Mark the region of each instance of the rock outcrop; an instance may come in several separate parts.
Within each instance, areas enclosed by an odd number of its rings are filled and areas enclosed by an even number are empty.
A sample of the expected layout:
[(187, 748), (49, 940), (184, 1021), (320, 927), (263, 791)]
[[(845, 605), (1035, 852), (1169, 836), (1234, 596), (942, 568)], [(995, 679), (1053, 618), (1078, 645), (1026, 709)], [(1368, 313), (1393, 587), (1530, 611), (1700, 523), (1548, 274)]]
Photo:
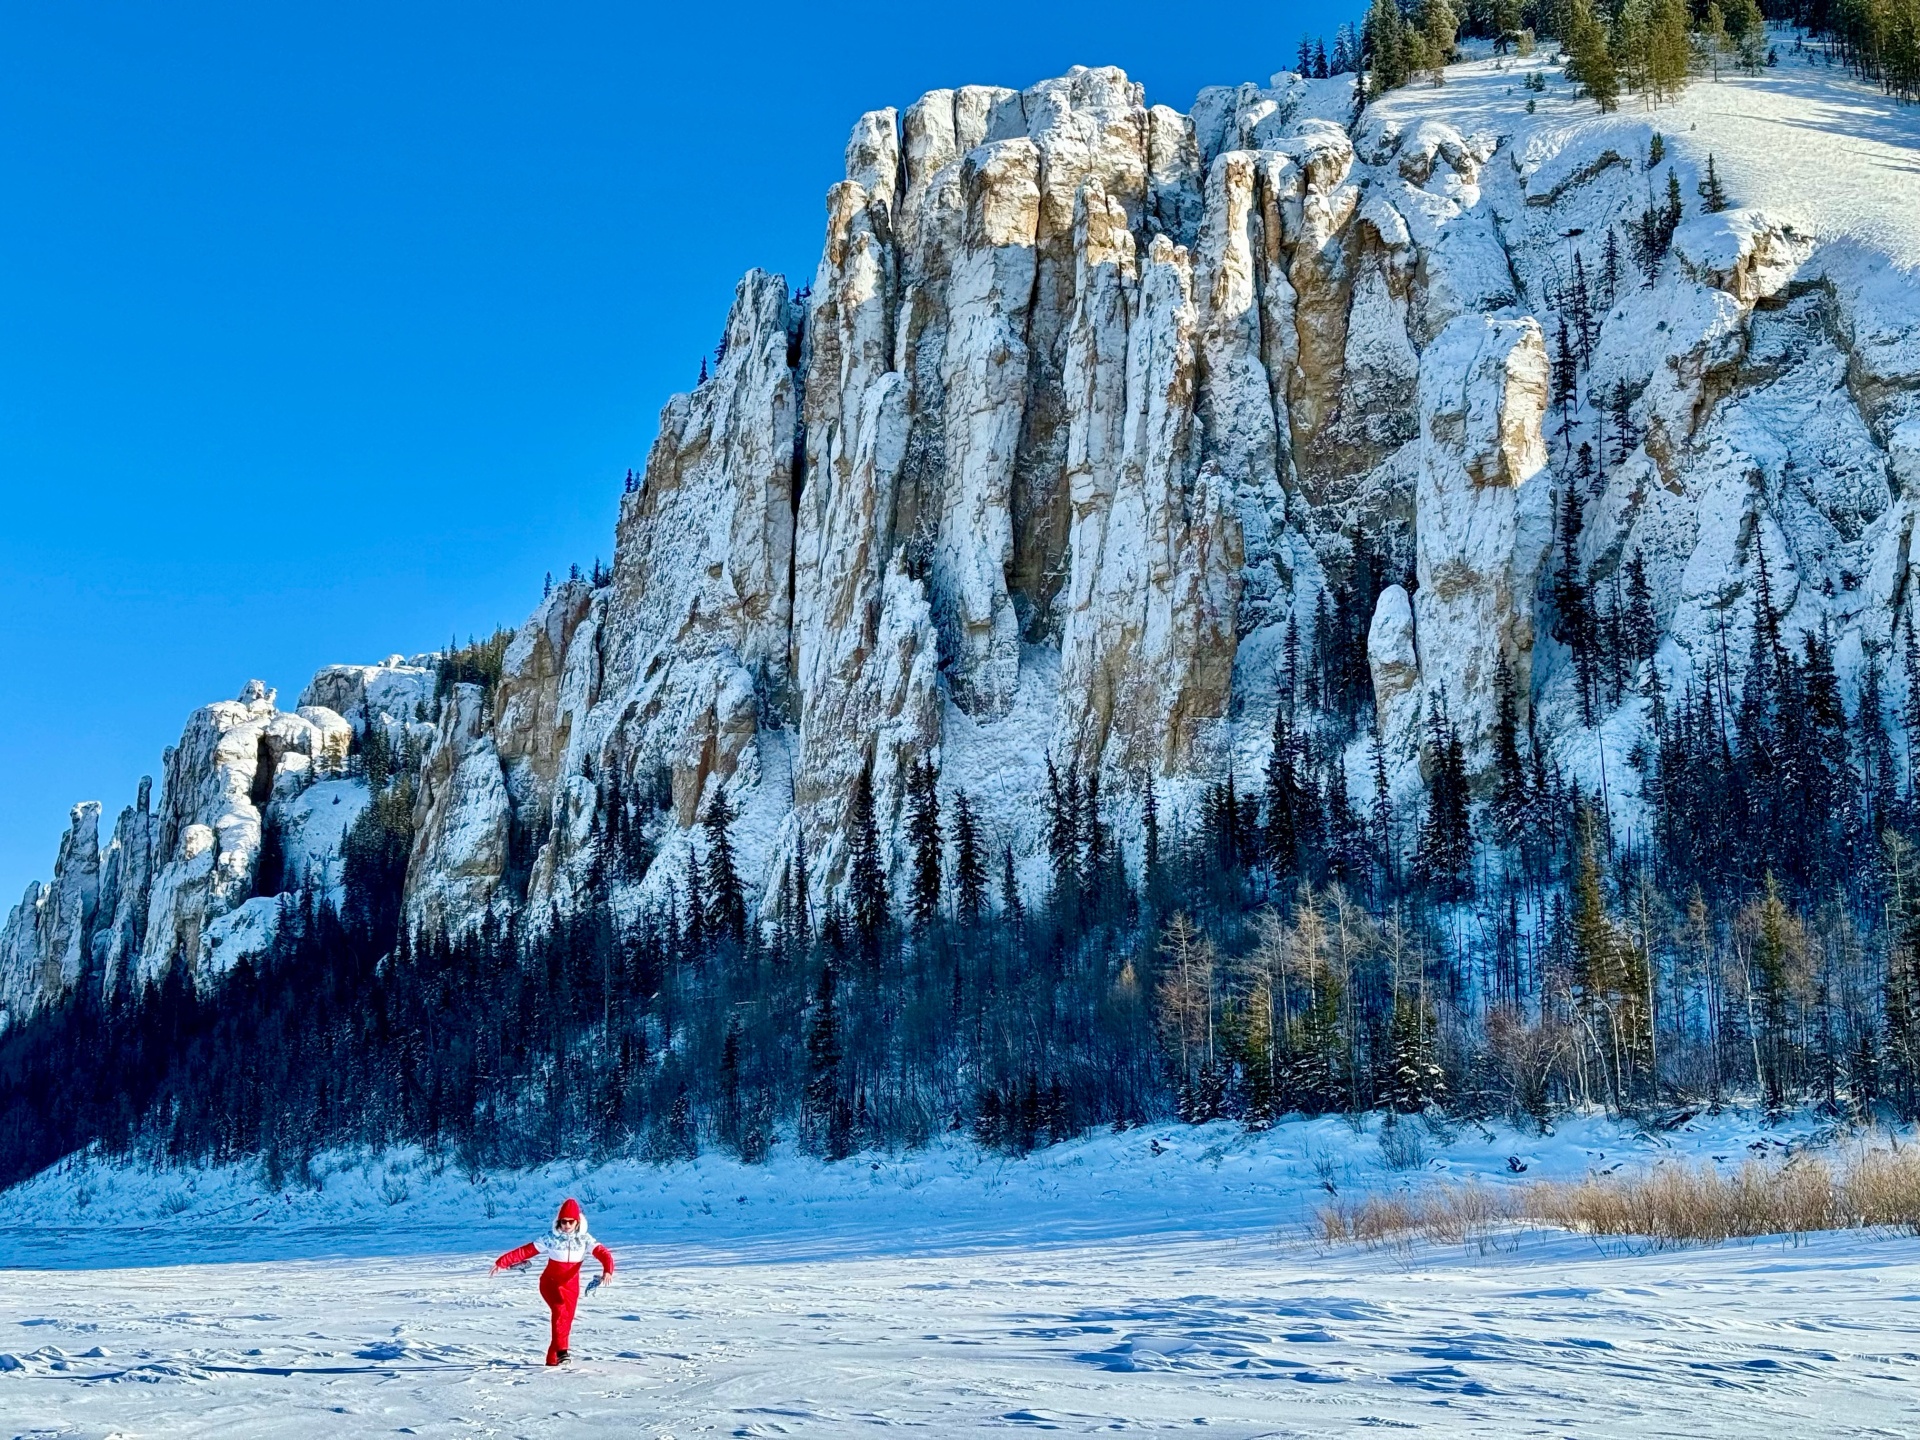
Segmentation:
[(1558, 566), (1606, 588), (1632, 563), (1650, 586), (1660, 677), (1682, 687), (1710, 660), (1762, 554), (1790, 629), (1832, 637), (1844, 686), (1890, 645), (1920, 554), (1920, 366), (1909, 283), (1749, 208), (1689, 217), (1650, 273), (1623, 241), (1645, 203), (1644, 146), (1617, 121), (1589, 128), (1481, 108), (1461, 121), (1443, 90), (1395, 92), (1351, 126), (1349, 83), (1296, 78), (1202, 91), (1189, 115), (1155, 105), (1118, 69), (1079, 69), (1027, 89), (947, 88), (858, 119), (826, 202), (823, 252), (807, 291), (758, 270), (740, 280), (713, 375), (666, 404), (641, 480), (621, 502), (612, 572), (555, 586), (485, 672), (442, 672), (434, 655), (323, 669), (288, 714), (261, 685), (201, 711), (102, 849), (97, 805), (76, 808), (51, 880), (31, 887), (0, 933), (0, 1004), (16, 1019), (94, 973), (109, 987), (180, 961), (208, 976), (270, 944), (282, 893), (308, 885), (338, 897), (344, 839), (367, 808), (408, 856), (403, 901), (408, 924), (459, 932), (493, 917), (536, 929), (591, 898), (625, 918), (673, 898), (716, 792), (727, 790), (754, 899), (805, 849), (817, 902), (844, 883), (855, 788), (870, 780), (884, 862), (899, 858), (909, 776), (928, 761), (946, 792), (965, 788), (996, 844), (1031, 851), (1044, 762), (1099, 775), (1110, 804), (1133, 805), (1144, 785), (1259, 784), (1285, 661), (1371, 677), (1356, 730), (1318, 719), (1317, 748), (1357, 774), (1377, 732), (1401, 803), (1419, 805), (1423, 717), (1443, 708), (1484, 779), (1503, 668), (1536, 742), (1585, 785), (1593, 720), (1630, 744), (1644, 722), (1631, 694), (1598, 717), (1580, 702), (1553, 594)]
[[(1503, 664), (1519, 689), (1532, 674), (1534, 592), (1553, 537), (1554, 497), (1542, 427), (1549, 403), (1549, 364), (1539, 325), (1531, 319), (1496, 319), (1475, 314), (1455, 320), (1425, 351), (1420, 369), (1421, 465), (1414, 504), (1418, 583), (1413, 595), (1414, 631), (1423, 696), (1446, 712), (1472, 754), (1485, 754), (1496, 716), (1497, 675)], [(1379, 663), (1391, 664), (1386, 644)]]

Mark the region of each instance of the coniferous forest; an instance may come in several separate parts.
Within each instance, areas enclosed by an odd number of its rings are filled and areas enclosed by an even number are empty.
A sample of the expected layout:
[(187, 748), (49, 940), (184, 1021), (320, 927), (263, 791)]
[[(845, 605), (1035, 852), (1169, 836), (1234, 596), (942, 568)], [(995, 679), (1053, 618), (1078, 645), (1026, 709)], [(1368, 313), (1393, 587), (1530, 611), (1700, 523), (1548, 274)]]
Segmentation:
[[(290, 893), (273, 950), (203, 987), (176, 965), (143, 991), (103, 995), (95, 983), (0, 1038), (0, 1182), (10, 1183), (81, 1147), (188, 1162), (257, 1157), (278, 1184), (327, 1147), (412, 1144), (471, 1168), (627, 1154), (668, 1161), (715, 1148), (754, 1162), (778, 1143), (832, 1158), (957, 1132), (1015, 1154), (1103, 1126), (1229, 1119), (1257, 1129), (1286, 1114), (1385, 1110), (1544, 1123), (1567, 1106), (1652, 1117), (1734, 1101), (1852, 1116), (1920, 1113), (1920, 809), (1910, 745), (1920, 714), (1889, 727), (1877, 658), (1850, 713), (1822, 640), (1783, 634), (1762, 555), (1745, 650), (1682, 694), (1660, 689), (1631, 566), (1617, 598), (1562, 571), (1553, 594), (1554, 625), (1595, 705), (1643, 697), (1653, 738), (1622, 762), (1639, 771), (1649, 834), (1612, 834), (1605, 798), (1570, 784), (1522, 726), (1513, 677), (1503, 675), (1491, 773), (1470, 781), (1459, 737), (1437, 705), (1427, 717), (1422, 802), (1396, 806), (1377, 745), (1370, 789), (1350, 785), (1338, 758), (1373, 725), (1359, 626), (1385, 567), (1363, 555), (1348, 584), (1285, 649), (1270, 755), (1257, 788), (1225, 777), (1175, 820), (1150, 785), (1116, 803), (1092, 777), (1050, 765), (1045, 798), (1046, 893), (1021, 893), (1011, 852), (991, 853), (965, 792), (942, 793), (930, 761), (909, 787), (904, 860), (886, 868), (869, 784), (854, 794), (854, 844), (840, 901), (810, 905), (803, 853), (756, 906), (743, 889), (725, 792), (714, 792), (670, 900), (623, 922), (609, 894), (648, 870), (658, 801), (612, 790), (595, 830), (596, 900), (530, 928), (510, 919), (462, 936), (406, 932), (399, 922), (413, 814), (412, 772), (375, 739), (353, 762), (376, 793), (345, 842), (343, 902)], [(448, 657), (448, 673), (486, 684), (484, 645)], [(1895, 662), (1913, 674), (1920, 650), (1908, 626)]]
[[(1409, 567), (1356, 541), (1343, 581), (1287, 633), (1262, 771), (1221, 775), (1202, 801), (1051, 762), (1043, 798), (1045, 886), (1017, 882), (1015, 854), (993, 848), (966, 792), (942, 788), (932, 754), (916, 770), (897, 846), (883, 846), (869, 780), (854, 795), (851, 858), (829, 904), (803, 853), (761, 897), (742, 878), (727, 795), (709, 797), (690, 861), (655, 859), (668, 817), (657, 787), (607, 785), (591, 842), (596, 880), (584, 905), (541, 916), (508, 905), (473, 934), (410, 931), (401, 924), (419, 764), (363, 724), (352, 764), (373, 795), (346, 842), (339, 890), (286, 894), (273, 948), (204, 986), (177, 963), (143, 988), (110, 990), (94, 975), (0, 1039), (0, 1186), (86, 1146), (185, 1163), (258, 1157), (277, 1182), (329, 1147), (412, 1144), (476, 1169), (609, 1154), (669, 1160), (717, 1149), (754, 1162), (781, 1144), (830, 1158), (957, 1133), (1016, 1154), (1103, 1126), (1226, 1119), (1257, 1129), (1289, 1113), (1388, 1111), (1546, 1123), (1567, 1106), (1598, 1106), (1651, 1119), (1733, 1101), (1852, 1117), (1920, 1114), (1920, 649), (1913, 613), (1845, 688), (1824, 634), (1787, 632), (1764, 550), (1714, 657), (1677, 691), (1653, 663), (1661, 626), (1638, 552), (1596, 577), (1579, 563), (1584, 492), (1636, 442), (1626, 385), (1587, 400), (1602, 418), (1597, 445), (1573, 443), (1580, 371), (1627, 251), (1649, 278), (1683, 213), (1673, 171), (1667, 191), (1590, 270), (1577, 252), (1553, 344), (1557, 448), (1566, 488), (1542, 614), (1566, 655), (1577, 719), (1588, 730), (1629, 702), (1645, 717), (1641, 743), (1609, 759), (1638, 802), (1590, 789), (1563, 773), (1526, 719), (1528, 677), (1501, 673), (1490, 763), (1475, 771), (1442, 704), (1425, 716), (1419, 799), (1395, 796), (1375, 729), (1365, 636), (1379, 591)], [(1518, 45), (1560, 36), (1589, 95), (1671, 90), (1724, 54), (1765, 65), (1760, 6), (1405, 5), (1379, 0), (1363, 25), (1299, 46), (1304, 73), (1367, 73), (1359, 96), (1438, 74), (1460, 33)], [(1904, 97), (1920, 93), (1913, 4), (1821, 3), (1764, 6), (1825, 39), (1829, 55)], [(498, 685), (508, 634), (446, 652), (438, 687)], [(668, 899), (635, 912), (614, 896), (669, 862)], [(272, 832), (263, 841), (258, 892), (278, 892), (281, 866)], [(507, 865), (524, 892), (531, 837), (512, 832)], [(1704, 208), (1727, 204), (1709, 156)]]

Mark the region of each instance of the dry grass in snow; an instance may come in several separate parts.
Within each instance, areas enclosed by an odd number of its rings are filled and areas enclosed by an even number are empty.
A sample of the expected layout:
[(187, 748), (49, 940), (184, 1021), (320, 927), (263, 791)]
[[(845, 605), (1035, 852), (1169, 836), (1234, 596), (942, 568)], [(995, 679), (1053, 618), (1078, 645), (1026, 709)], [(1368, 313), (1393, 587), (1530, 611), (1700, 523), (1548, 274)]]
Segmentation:
[(1835, 1165), (1821, 1158), (1799, 1157), (1777, 1166), (1753, 1160), (1727, 1173), (1709, 1163), (1661, 1165), (1642, 1172), (1591, 1175), (1584, 1179), (1498, 1187), (1477, 1181), (1337, 1202), (1321, 1207), (1316, 1216), (1318, 1238), (1328, 1243), (1358, 1243), (1366, 1246), (1403, 1245), (1416, 1240), (1485, 1248), (1527, 1226), (1539, 1226), (1598, 1236), (1643, 1238), (1656, 1248), (1858, 1228), (1920, 1235), (1920, 1151), (1863, 1148)]

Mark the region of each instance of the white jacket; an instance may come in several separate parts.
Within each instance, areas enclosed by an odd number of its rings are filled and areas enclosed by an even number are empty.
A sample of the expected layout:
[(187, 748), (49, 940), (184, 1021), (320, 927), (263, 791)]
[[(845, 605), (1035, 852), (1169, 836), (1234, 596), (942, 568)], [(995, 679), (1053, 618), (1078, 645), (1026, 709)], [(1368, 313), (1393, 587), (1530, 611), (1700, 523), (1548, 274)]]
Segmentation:
[(535, 1242), (541, 1255), (550, 1261), (579, 1264), (589, 1258), (599, 1243), (583, 1227), (570, 1234), (554, 1231)]

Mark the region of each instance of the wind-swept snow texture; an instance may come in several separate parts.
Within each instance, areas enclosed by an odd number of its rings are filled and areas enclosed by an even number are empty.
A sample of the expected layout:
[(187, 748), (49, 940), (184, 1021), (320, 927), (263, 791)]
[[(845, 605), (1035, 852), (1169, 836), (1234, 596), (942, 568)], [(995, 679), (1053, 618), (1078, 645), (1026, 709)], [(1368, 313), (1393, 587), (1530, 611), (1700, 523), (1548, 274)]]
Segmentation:
[[(826, 1167), (782, 1153), (760, 1168), (715, 1161), (472, 1179), (393, 1156), (323, 1175), (321, 1190), (273, 1194), (237, 1171), (186, 1176), (66, 1166), (4, 1197), (0, 1257), (35, 1268), (0, 1273), (0, 1436), (412, 1434), (837, 1436), (896, 1425), (943, 1437), (1026, 1429), (1078, 1434), (1196, 1428), (1237, 1438), (1411, 1429), (1438, 1436), (1904, 1435), (1920, 1429), (1920, 1241), (1844, 1234), (1659, 1254), (1536, 1234), (1503, 1251), (1325, 1252), (1296, 1238), (1327, 1183), (1346, 1195), (1473, 1173), (1495, 1183), (1678, 1160), (1776, 1155), (1819, 1136), (1720, 1116), (1659, 1135), (1576, 1118), (1547, 1138), (1467, 1129), (1450, 1144), (1422, 1131), (1430, 1159), (1416, 1175), (1384, 1169), (1377, 1137), (1335, 1120), (1291, 1123), (1260, 1137), (1226, 1126), (1161, 1128), (1074, 1142), (1019, 1163), (984, 1159), (966, 1145)], [(560, 1193), (578, 1193), (621, 1264), (613, 1287), (589, 1295), (575, 1329), (576, 1363), (556, 1375), (541, 1365), (546, 1315), (528, 1277), (488, 1278), (490, 1255), (547, 1222)]]

